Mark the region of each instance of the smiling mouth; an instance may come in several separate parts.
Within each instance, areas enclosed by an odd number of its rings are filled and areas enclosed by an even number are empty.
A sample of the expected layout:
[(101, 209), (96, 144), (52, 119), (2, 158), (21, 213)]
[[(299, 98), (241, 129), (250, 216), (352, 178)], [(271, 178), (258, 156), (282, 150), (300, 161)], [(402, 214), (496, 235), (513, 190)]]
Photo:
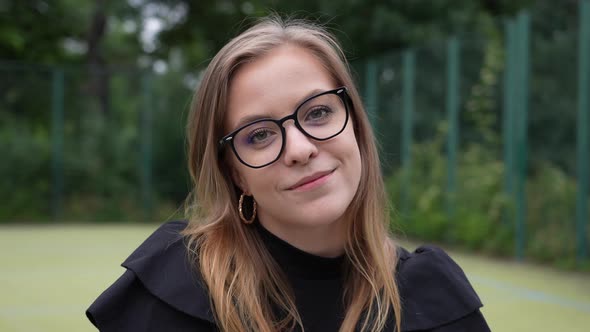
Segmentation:
[(310, 189), (320, 185), (324, 183), (336, 169), (324, 172), (319, 172), (308, 177), (306, 177), (301, 180), (294, 185), (287, 189), (289, 190), (293, 190)]

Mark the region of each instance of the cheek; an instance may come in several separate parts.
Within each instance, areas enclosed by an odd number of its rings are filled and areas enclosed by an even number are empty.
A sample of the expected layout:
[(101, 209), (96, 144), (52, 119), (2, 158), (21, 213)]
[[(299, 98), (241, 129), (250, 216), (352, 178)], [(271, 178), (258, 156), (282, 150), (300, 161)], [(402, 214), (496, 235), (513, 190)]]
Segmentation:
[(243, 169), (247, 166), (241, 169), (241, 178), (244, 185), (243, 189), (244, 189), (256, 197), (260, 197), (262, 195), (266, 195), (269, 193), (273, 192), (274, 184), (275, 182), (272, 180), (276, 178), (275, 172), (271, 169), (266, 169), (263, 171), (260, 169)]
[[(355, 145), (354, 154), (352, 157), (351, 163), (353, 164), (352, 169), (353, 167), (353, 175), (357, 180), (357, 186), (360, 181), (362, 170), (362, 165), (360, 153), (358, 146), (358, 145)], [(355, 143), (356, 144), (356, 140)]]
[(350, 185), (357, 189), (362, 173), (362, 166), (361, 155), (358, 143), (354, 134), (351, 129), (349, 136), (348, 134), (345, 144), (346, 144), (346, 150), (342, 152), (345, 156), (344, 161), (346, 163), (348, 176), (350, 177)]
[(356, 136), (352, 128), (347, 128), (345, 134), (344, 139), (344, 149), (343, 153), (346, 154), (347, 158), (352, 165), (350, 167), (360, 170), (361, 164), (360, 150), (359, 147)]

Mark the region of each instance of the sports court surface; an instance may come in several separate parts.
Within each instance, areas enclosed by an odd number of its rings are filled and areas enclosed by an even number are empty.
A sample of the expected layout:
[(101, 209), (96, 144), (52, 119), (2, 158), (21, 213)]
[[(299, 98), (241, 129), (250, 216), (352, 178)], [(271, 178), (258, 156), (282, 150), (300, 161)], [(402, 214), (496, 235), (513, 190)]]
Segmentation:
[[(93, 300), (124, 271), (119, 265), (158, 225), (113, 225), (0, 226), (0, 332), (13, 332), (96, 331), (85, 318), (84, 311)], [(578, 332), (590, 332), (590, 274), (565, 272), (546, 267), (487, 258), (462, 252), (450, 251), (451, 256), (460, 263), (485, 304), (483, 311), (493, 331)], [(415, 245), (407, 244), (409, 250)]]

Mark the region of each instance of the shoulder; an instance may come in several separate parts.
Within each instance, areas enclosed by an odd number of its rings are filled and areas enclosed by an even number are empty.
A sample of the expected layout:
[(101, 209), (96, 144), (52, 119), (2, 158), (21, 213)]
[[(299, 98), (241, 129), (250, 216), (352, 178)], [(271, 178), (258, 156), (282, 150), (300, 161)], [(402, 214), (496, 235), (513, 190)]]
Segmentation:
[(398, 248), (398, 261), (396, 273), (396, 277), (402, 303), (402, 325), (404, 331), (429, 330), (444, 326), (463, 319), (467, 323), (474, 316), (481, 317), (481, 329), (471, 331), (490, 331), (478, 310), (482, 307), (481, 301), (461, 268), (446, 252), (435, 246), (421, 246), (411, 253), (402, 248)]
[(127, 269), (125, 273), (97, 298), (86, 313), (91, 322), (102, 331), (118, 331), (133, 326), (132, 330), (143, 331), (158, 330), (156, 326), (177, 326), (175, 330), (183, 331), (183, 326), (194, 329), (198, 326), (208, 327), (196, 331), (214, 331), (214, 320), (210, 306), (208, 294), (200, 277), (200, 273), (190, 260), (184, 237), (180, 233), (187, 225), (187, 221), (174, 221), (163, 224), (138, 247), (121, 265)]

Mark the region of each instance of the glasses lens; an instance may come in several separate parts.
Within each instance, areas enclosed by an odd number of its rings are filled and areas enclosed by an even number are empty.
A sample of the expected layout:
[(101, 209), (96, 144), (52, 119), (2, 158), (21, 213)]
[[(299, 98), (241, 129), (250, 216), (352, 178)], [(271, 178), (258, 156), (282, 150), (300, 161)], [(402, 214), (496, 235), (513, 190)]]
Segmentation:
[(327, 139), (341, 132), (346, 124), (347, 115), (345, 106), (341, 98), (335, 94), (331, 93), (318, 96), (301, 105), (297, 112), (298, 122), (306, 133), (317, 139)]
[(256, 167), (264, 165), (271, 162), (277, 158), (281, 150), (282, 142), (282, 134), (280, 129), (276, 123), (271, 121), (261, 121), (252, 124), (239, 131), (234, 138), (234, 147), (239, 158), (245, 163), (251, 166)]

